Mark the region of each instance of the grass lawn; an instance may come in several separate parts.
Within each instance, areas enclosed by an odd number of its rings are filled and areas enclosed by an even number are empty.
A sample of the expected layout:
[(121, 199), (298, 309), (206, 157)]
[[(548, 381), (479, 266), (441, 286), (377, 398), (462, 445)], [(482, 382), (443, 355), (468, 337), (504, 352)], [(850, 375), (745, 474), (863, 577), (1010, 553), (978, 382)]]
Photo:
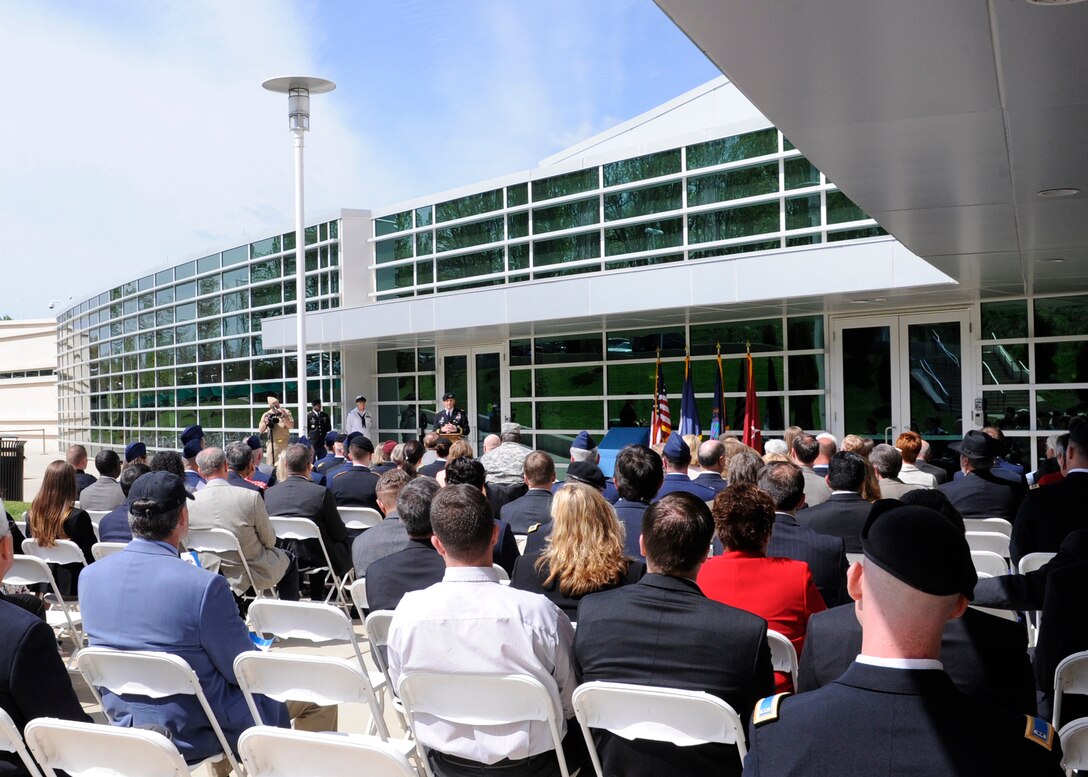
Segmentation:
[(9, 500), (4, 500), (3, 504), (7, 512), (17, 521), (21, 520), (22, 514), (31, 507), (29, 502), (25, 502)]

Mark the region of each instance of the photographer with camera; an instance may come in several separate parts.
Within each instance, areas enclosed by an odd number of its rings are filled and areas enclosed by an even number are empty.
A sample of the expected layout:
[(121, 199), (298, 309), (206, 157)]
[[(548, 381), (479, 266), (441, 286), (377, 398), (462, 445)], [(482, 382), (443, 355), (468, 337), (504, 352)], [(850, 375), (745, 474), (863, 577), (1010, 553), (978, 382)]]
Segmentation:
[(269, 444), (268, 451), (269, 460), (274, 466), (280, 452), (286, 449), (290, 439), (289, 430), (293, 428), (294, 422), (293, 417), (288, 409), (280, 404), (279, 399), (271, 395), (267, 399), (270, 408), (262, 415), (258, 429), (259, 434), (268, 433)]

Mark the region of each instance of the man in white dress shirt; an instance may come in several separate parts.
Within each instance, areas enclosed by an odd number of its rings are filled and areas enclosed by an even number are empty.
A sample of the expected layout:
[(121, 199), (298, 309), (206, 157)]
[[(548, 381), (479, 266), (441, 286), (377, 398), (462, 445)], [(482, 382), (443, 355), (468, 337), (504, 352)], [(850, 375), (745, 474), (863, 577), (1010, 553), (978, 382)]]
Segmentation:
[[(487, 501), (478, 488), (463, 484), (445, 487), (433, 500), (431, 511), (434, 545), (447, 564), (443, 580), (421, 591), (407, 592), (398, 606), (390, 628), (388, 646), (389, 668), (394, 687), (404, 673), (416, 671), (530, 675), (550, 692), (564, 738), (564, 748), (570, 772), (582, 764), (584, 743), (577, 725), (564, 725), (574, 717), (571, 700), (576, 681), (572, 657), (573, 629), (567, 616), (546, 597), (501, 585), (492, 567), (492, 550), (498, 530)], [(505, 774), (532, 777), (557, 774), (557, 763), (547, 722), (540, 721), (482, 726), (454, 725), (423, 714), (416, 721), (417, 740), (427, 748), (429, 761), (438, 777), (461, 777), (465, 775)]]

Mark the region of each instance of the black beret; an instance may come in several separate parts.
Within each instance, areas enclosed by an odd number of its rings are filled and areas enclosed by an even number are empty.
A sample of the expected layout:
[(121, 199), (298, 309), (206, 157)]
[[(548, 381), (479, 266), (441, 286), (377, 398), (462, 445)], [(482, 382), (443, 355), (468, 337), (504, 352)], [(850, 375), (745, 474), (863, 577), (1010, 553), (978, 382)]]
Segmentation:
[(578, 482), (590, 485), (602, 492), (606, 486), (606, 479), (600, 468), (596, 465), (589, 462), (574, 462), (569, 465), (566, 475), (566, 481), (571, 482)]
[(896, 500), (878, 500), (873, 506), (861, 534), (863, 549), (866, 559), (914, 589), (936, 596), (945, 596), (960, 593), (969, 599), (973, 598), (977, 576), (965, 536), (945, 517), (931, 508), (903, 505)]

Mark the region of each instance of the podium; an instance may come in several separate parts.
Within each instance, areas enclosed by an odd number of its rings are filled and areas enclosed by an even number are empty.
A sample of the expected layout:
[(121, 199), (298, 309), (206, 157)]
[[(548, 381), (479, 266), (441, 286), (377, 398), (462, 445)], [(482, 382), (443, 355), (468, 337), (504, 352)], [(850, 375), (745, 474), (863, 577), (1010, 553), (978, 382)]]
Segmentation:
[(605, 435), (598, 444), (598, 451), (600, 456), (599, 466), (606, 477), (613, 477), (615, 461), (619, 452), (626, 446), (640, 444), (644, 445), (648, 444), (650, 431), (649, 427), (612, 427)]
[(465, 435), (459, 432), (444, 433), (435, 431), (435, 433), (439, 435), (439, 437), (448, 439), (451, 444), (459, 440), (464, 439)]

